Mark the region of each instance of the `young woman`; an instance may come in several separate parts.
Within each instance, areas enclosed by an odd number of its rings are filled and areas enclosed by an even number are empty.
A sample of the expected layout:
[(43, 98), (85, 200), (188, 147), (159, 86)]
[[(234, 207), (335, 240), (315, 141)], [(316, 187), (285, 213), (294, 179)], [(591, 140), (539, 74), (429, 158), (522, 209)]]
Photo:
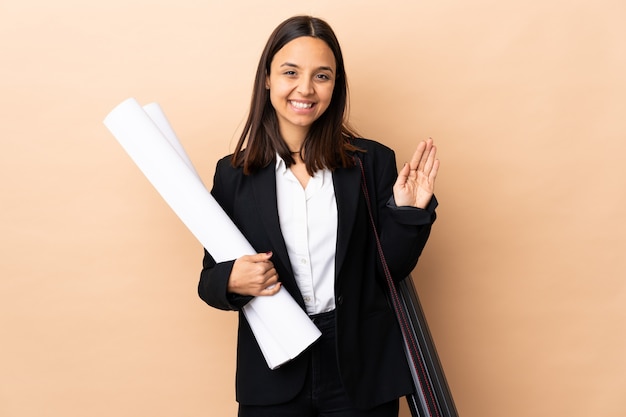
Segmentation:
[[(439, 165), (432, 140), (421, 141), (410, 161), (397, 173), (394, 152), (380, 143), (358, 137), (347, 124), (347, 82), (341, 50), (331, 27), (321, 19), (300, 15), (282, 22), (272, 33), (263, 52), (257, 70), (249, 117), (233, 154), (217, 163), (212, 193), (259, 254), (217, 264), (206, 250), (199, 285), (199, 297), (215, 308), (239, 311), (236, 392), (240, 416), (398, 416), (398, 398), (413, 391), (399, 326), (387, 302), (384, 279), (361, 180), (363, 167), (376, 226), (391, 274), (398, 281), (412, 272), (427, 240), (435, 217), (434, 183)], [(273, 296), (282, 287), (292, 295), (322, 332), (322, 336), (298, 357), (275, 370), (269, 369), (241, 309), (253, 297)]]

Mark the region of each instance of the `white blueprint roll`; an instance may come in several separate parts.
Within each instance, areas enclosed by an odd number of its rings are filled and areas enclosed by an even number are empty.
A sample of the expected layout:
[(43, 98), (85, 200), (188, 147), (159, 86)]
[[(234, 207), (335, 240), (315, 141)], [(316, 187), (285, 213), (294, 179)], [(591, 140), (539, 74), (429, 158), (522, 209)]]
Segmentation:
[[(158, 104), (150, 104), (144, 109), (135, 99), (130, 98), (118, 105), (106, 116), (104, 123), (131, 158), (181, 220), (218, 263), (257, 253), (205, 187)], [(287, 291), (282, 288), (275, 296), (256, 297), (243, 308), (245, 314), (269, 367), (274, 369), (294, 358), (315, 341), (321, 333)]]

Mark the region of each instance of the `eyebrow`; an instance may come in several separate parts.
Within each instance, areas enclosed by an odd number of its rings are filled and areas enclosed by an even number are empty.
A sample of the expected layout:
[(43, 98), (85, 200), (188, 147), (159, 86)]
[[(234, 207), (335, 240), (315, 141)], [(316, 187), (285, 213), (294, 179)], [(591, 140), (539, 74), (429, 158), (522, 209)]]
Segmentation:
[[(288, 62), (282, 63), (280, 67), (289, 67), (298, 68), (300, 67), (296, 64)], [(334, 71), (331, 67), (327, 66), (321, 66), (316, 69), (318, 70), (324, 70), (334, 73)]]

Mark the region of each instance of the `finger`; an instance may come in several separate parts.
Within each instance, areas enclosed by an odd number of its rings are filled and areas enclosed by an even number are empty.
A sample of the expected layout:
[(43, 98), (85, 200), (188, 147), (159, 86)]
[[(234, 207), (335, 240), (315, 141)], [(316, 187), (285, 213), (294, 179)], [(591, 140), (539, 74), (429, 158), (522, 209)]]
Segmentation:
[(436, 159), (433, 164), (433, 168), (431, 170), (429, 174), (429, 182), (430, 184), (434, 184), (439, 168), (440, 164), (440, 160)]
[(408, 163), (405, 163), (398, 175), (395, 185), (402, 186), (405, 184), (410, 173), (410, 168)]
[(424, 145), (424, 149), (420, 157), (417, 169), (421, 171), (424, 171), (425, 167), (426, 164), (433, 145), (433, 142), (431, 138), (427, 139), (429, 140), (423, 141)]
[(242, 256), (242, 258), (249, 262), (258, 263), (263, 262), (267, 262), (272, 257), (273, 253), (270, 251), (268, 252), (263, 253), (259, 253), (252, 255), (248, 255)]
[(274, 284), (263, 289), (259, 294), (259, 295), (266, 296), (270, 296), (275, 295), (279, 291), (281, 287), (281, 284), (282, 283), (278, 282)]
[(436, 159), (436, 152), (437, 150), (435, 146), (432, 146), (429, 153), (425, 164), (423, 169), (426, 174), (430, 174), (429, 173), (432, 169), (434, 163)]
[(425, 141), (420, 141), (411, 159), (410, 165), (410, 169), (413, 170), (417, 170), (424, 153), (427, 145)]
[(264, 271), (263, 276), (264, 284), (270, 285), (278, 281), (278, 275), (276, 270), (273, 266), (273, 264), (269, 263), (269, 268)]
[(254, 276), (251, 280), (250, 284), (254, 287), (253, 295), (268, 295), (268, 289), (272, 289), (278, 282), (278, 276), (276, 271), (270, 263), (270, 268), (266, 269), (264, 263), (256, 263), (256, 268), (263, 267), (255, 272)]

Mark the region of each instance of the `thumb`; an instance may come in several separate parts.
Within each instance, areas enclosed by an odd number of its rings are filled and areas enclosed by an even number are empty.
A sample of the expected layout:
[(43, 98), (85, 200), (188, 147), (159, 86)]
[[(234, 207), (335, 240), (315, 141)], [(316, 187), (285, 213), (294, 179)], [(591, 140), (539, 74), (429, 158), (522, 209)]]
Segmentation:
[(401, 169), (396, 179), (395, 185), (399, 186), (403, 186), (407, 181), (408, 177), (410, 173), (410, 169), (409, 164), (405, 162), (404, 166)]
[(263, 253), (258, 253), (254, 255), (250, 255), (250, 261), (253, 262), (265, 262), (269, 260), (272, 256), (274, 254), (270, 251)]

